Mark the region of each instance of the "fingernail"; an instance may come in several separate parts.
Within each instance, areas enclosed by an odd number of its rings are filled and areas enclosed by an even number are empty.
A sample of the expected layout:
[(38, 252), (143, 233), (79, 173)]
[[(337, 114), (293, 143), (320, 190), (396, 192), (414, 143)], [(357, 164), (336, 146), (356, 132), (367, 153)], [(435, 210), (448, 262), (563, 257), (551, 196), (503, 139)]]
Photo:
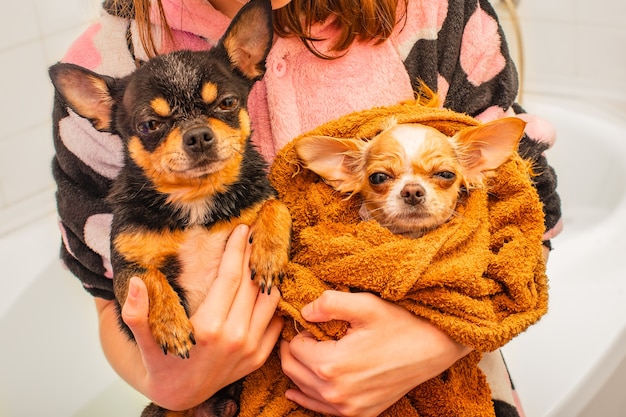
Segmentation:
[(287, 390), (285, 393), (285, 398), (290, 401), (294, 401), (296, 397), (295, 396), (292, 392), (292, 390)]
[(128, 298), (136, 299), (138, 297), (139, 291), (139, 286), (136, 282), (135, 280), (139, 278), (133, 277), (132, 276), (129, 283)]

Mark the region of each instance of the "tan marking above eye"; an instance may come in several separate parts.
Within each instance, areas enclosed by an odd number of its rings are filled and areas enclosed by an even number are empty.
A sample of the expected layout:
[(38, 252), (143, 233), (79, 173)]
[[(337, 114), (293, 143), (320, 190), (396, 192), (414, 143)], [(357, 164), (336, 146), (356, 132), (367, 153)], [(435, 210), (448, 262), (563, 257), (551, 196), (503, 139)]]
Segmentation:
[(158, 115), (162, 117), (166, 117), (170, 115), (171, 111), (171, 108), (168, 103), (165, 99), (161, 97), (156, 97), (158, 98), (153, 99), (150, 104), (154, 112)]
[(203, 86), (201, 92), (202, 99), (203, 99), (205, 103), (210, 104), (214, 102), (217, 99), (218, 93), (217, 85), (211, 82), (206, 82)]

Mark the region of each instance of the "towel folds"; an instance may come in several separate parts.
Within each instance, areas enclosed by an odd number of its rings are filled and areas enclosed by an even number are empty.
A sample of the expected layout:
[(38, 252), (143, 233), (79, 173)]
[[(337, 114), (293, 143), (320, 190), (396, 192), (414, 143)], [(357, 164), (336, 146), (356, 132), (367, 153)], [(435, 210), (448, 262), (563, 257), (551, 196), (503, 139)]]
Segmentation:
[[(547, 281), (541, 246), (544, 229), (542, 205), (531, 182), (532, 173), (528, 163), (516, 155), (498, 169), (496, 175), (488, 179), (485, 188), (473, 190), (459, 201), (456, 215), (444, 225), (416, 240), (395, 235), (373, 221), (362, 221), (359, 216), (359, 197), (348, 198), (337, 193), (316, 175), (301, 166), (294, 149), (296, 138), (279, 153), (271, 169), (270, 178), (280, 197), (288, 206), (293, 218), (293, 236), (292, 259), (280, 289), (282, 296), (278, 311), (287, 317), (282, 337), (289, 339), (304, 328), (321, 340), (340, 339), (347, 329), (345, 322), (309, 323), (301, 318), (300, 309), (329, 289), (372, 292), (430, 321), (457, 341), (473, 348), (473, 352), (456, 363), (441, 375), (418, 386), (385, 412), (383, 416), (466, 416), (470, 417), (493, 416), (493, 407), (486, 379), (477, 366), (482, 353), (499, 348), (539, 319), (547, 310)], [(461, 129), (480, 123), (471, 117), (447, 110), (423, 106), (415, 102), (406, 102), (394, 106), (377, 108), (351, 114), (326, 124), (302, 136), (314, 134), (344, 137), (372, 138), (393, 117), (400, 123), (422, 123), (433, 127), (450, 136)], [(245, 379), (241, 405), (241, 417), (316, 416), (284, 398), (284, 393), (291, 383), (282, 372), (275, 351), (265, 365)]]

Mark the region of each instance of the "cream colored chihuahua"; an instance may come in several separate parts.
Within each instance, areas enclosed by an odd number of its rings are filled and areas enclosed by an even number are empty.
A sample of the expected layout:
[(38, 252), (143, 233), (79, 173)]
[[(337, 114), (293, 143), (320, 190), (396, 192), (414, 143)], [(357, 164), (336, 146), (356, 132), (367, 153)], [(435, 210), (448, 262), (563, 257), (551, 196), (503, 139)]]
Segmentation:
[(465, 129), (450, 138), (434, 128), (419, 124), (399, 124), (392, 121), (388, 127), (367, 142), (358, 138), (337, 138), (325, 136), (309, 136), (301, 138), (295, 144), (296, 151), (306, 167), (320, 176), (337, 191), (351, 195), (359, 194), (365, 199), (360, 214), (364, 220), (373, 219), (394, 233), (416, 238), (448, 221), (454, 214), (461, 191), (483, 186), (483, 179), (509, 159), (515, 151), (524, 130), (525, 122), (518, 118), (508, 117)]

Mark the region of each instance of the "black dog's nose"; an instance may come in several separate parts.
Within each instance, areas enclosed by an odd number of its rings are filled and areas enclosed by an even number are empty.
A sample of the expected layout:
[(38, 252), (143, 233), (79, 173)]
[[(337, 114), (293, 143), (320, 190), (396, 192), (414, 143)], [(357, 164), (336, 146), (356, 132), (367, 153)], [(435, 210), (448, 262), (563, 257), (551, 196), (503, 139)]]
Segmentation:
[(425, 190), (421, 185), (417, 184), (406, 184), (401, 191), (401, 196), (407, 204), (411, 205), (415, 205), (422, 204), (425, 199)]
[(188, 151), (197, 152), (201, 152), (207, 149), (212, 145), (214, 138), (213, 133), (210, 128), (206, 127), (196, 127), (187, 131), (183, 136), (183, 144)]

